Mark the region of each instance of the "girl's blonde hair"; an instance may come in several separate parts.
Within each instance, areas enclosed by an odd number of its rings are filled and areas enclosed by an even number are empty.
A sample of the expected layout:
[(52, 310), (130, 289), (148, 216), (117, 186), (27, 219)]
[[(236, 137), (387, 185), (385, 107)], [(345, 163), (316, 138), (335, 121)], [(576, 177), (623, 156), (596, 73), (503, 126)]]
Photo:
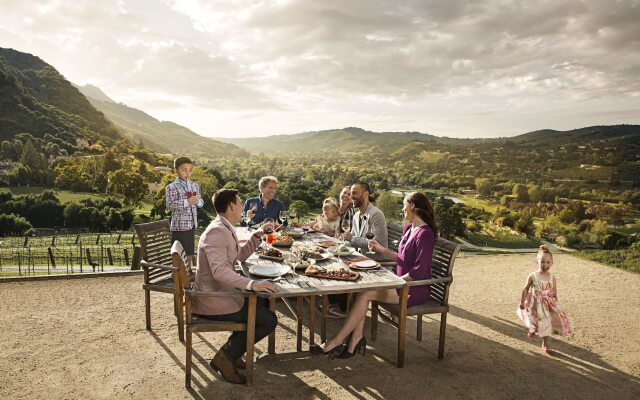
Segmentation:
[(549, 249), (547, 245), (540, 245), (539, 248), (537, 255), (539, 257), (541, 257), (547, 254), (553, 259), (553, 255)]
[(323, 202), (323, 208), (322, 206), (323, 213), (327, 210), (331, 208), (335, 208), (336, 211), (339, 211), (339, 207), (337, 202), (334, 198), (330, 197), (328, 198), (326, 198)]

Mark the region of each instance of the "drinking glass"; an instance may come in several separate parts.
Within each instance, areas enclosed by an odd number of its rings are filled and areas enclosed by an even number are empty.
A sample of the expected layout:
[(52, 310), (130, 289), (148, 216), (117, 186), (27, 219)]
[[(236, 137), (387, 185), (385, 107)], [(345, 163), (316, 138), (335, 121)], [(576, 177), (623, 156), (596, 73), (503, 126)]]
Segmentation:
[(274, 227), (274, 220), (271, 218), (266, 218), (264, 221), (263, 230), (266, 235), (266, 238), (267, 244), (271, 245), (275, 240)]
[(283, 210), (279, 212), (279, 218), (282, 224), (285, 225), (286, 225), (287, 221), (287, 212)]
[(344, 218), (341, 223), (341, 227), (343, 232), (340, 236), (340, 238), (346, 245), (345, 234), (349, 232), (350, 232), (351, 226), (351, 220), (347, 218)]
[(310, 229), (311, 221), (311, 219), (307, 218), (302, 221), (302, 228), (306, 234)]
[[(366, 238), (369, 240), (373, 239), (375, 237), (375, 233), (372, 226), (368, 226), (366, 234)], [(372, 255), (375, 254), (375, 253), (369, 245), (369, 250), (366, 254)]]
[(290, 209), (288, 213), (289, 217), (293, 224), (293, 221), (296, 217), (297, 214), (295, 209)]

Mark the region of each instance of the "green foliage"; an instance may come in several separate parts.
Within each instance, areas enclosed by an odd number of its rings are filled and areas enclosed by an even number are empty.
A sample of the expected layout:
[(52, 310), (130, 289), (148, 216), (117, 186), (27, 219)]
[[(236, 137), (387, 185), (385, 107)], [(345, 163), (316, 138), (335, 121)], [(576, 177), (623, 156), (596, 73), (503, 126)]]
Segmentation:
[(580, 251), (572, 253), (572, 254), (582, 258), (602, 263), (614, 267), (623, 269), (634, 272), (640, 272), (640, 249), (634, 248), (633, 249), (619, 250), (607, 250), (585, 251)]
[(457, 235), (463, 237), (465, 226), (462, 220), (462, 216), (464, 208), (463, 204), (457, 204), (451, 200), (441, 196), (436, 199), (433, 204), (437, 222), (439, 225), (439, 232), (442, 237), (450, 239)]
[(305, 201), (301, 200), (295, 200), (290, 203), (289, 208), (292, 209), (296, 210), (296, 215), (298, 219), (303, 218), (309, 211), (309, 207), (307, 203)]
[(109, 173), (109, 182), (107, 189), (110, 193), (117, 194), (123, 197), (125, 204), (136, 205), (141, 203), (148, 191), (147, 185), (146, 185), (142, 176), (136, 172), (131, 172), (120, 169), (113, 172)]
[(8, 214), (0, 213), (0, 236), (10, 236), (8, 235), (20, 236), (24, 235), (33, 227), (26, 218), (13, 214)]
[(389, 221), (401, 221), (402, 219), (400, 216), (402, 208), (402, 199), (394, 195), (388, 191), (381, 191), (376, 201), (376, 205), (384, 214), (388, 222)]

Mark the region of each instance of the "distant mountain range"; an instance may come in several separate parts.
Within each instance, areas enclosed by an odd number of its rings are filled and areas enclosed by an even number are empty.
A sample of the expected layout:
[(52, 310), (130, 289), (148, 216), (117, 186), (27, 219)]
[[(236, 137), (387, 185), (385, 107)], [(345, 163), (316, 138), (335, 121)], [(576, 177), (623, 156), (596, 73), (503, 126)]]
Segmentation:
[(637, 145), (640, 141), (640, 125), (595, 126), (565, 131), (541, 130), (509, 138), (475, 139), (462, 139), (443, 137), (417, 132), (374, 132), (355, 127), (253, 138), (207, 138), (173, 122), (160, 121), (144, 112), (114, 101), (97, 87), (90, 85), (75, 87), (53, 67), (34, 55), (0, 47), (0, 140), (11, 139), (18, 133), (27, 132), (50, 141), (54, 141), (71, 151), (75, 148), (77, 139), (100, 140), (107, 145), (125, 137), (134, 142), (141, 141), (150, 149), (164, 153), (191, 155), (247, 157), (248, 152), (291, 153), (344, 152), (381, 152), (390, 153), (399, 158), (428, 152), (438, 147), (458, 146), (510, 145), (522, 147), (586, 143), (595, 141), (608, 143), (612, 146)]
[(84, 94), (94, 107), (100, 111), (119, 128), (124, 135), (133, 141), (142, 140), (144, 146), (152, 150), (164, 153), (211, 156), (247, 156), (248, 152), (233, 144), (223, 143), (214, 139), (201, 136), (183, 126), (167, 121), (160, 121), (142, 111), (114, 101), (98, 88), (92, 85), (76, 86)]
[(308, 132), (290, 135), (278, 135), (263, 137), (241, 138), (216, 138), (220, 141), (234, 144), (253, 152), (259, 151), (274, 153), (313, 153), (327, 151), (357, 152), (368, 151), (379, 151), (401, 155), (412, 154), (430, 150), (435, 145), (476, 146), (489, 144), (523, 146), (556, 145), (571, 143), (587, 143), (593, 141), (606, 141), (614, 145), (623, 145), (627, 143), (640, 143), (640, 125), (615, 125), (613, 126), (595, 126), (566, 131), (542, 130), (507, 138), (473, 139), (463, 139), (443, 137), (417, 132), (373, 132), (354, 127), (339, 129)]

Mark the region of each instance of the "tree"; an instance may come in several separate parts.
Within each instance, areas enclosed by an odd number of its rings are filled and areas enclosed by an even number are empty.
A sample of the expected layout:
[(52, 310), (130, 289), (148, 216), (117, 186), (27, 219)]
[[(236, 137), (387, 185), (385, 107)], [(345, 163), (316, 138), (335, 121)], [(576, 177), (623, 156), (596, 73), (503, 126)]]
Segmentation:
[(515, 185), (514, 185), (512, 193), (516, 196), (516, 201), (521, 203), (525, 203), (529, 202), (529, 198), (528, 189), (524, 184), (517, 184)]
[(309, 206), (308, 205), (305, 201), (301, 200), (295, 200), (290, 203), (289, 208), (295, 210), (298, 220), (303, 217), (307, 214), (309, 210)]
[(490, 196), (493, 190), (493, 185), (490, 179), (486, 178), (476, 178), (475, 181), (475, 185), (478, 192), (482, 197), (486, 197)]
[(401, 220), (400, 214), (402, 209), (402, 203), (399, 198), (394, 195), (390, 192), (386, 191), (382, 191), (378, 197), (376, 202), (376, 206), (383, 212), (387, 220)]
[(462, 221), (462, 204), (457, 204), (450, 199), (441, 196), (435, 200), (433, 204), (437, 222), (439, 225), (440, 236), (451, 239), (456, 235), (464, 235), (465, 224)]
[(113, 172), (109, 173), (109, 183), (107, 189), (109, 192), (121, 195), (124, 199), (125, 204), (136, 205), (141, 203), (148, 191), (148, 188), (143, 178), (140, 174), (119, 169)]
[(5, 236), (12, 235), (21, 236), (25, 234), (28, 230), (32, 229), (32, 226), (26, 218), (13, 214), (0, 214), (0, 236)]

